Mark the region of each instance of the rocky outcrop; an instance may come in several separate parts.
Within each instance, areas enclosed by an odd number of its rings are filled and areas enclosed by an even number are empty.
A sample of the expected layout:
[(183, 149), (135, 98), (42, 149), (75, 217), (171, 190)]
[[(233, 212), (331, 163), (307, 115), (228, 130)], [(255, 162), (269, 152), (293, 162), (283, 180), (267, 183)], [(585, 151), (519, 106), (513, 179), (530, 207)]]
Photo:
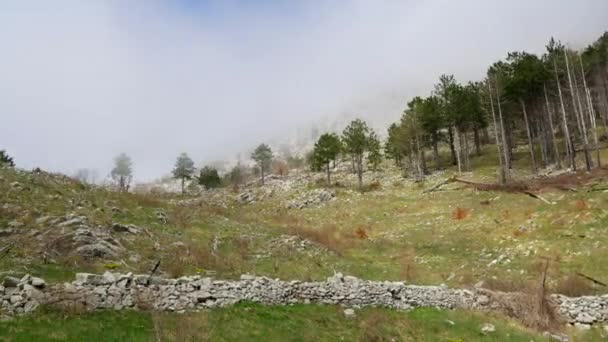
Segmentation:
[[(42, 279), (26, 276), (21, 279), (6, 277), (0, 288), (0, 295), (3, 313), (11, 315), (31, 312), (41, 304), (61, 305), (66, 306), (79, 305), (86, 310), (109, 309), (121, 310), (125, 308), (180, 312), (231, 305), (241, 301), (249, 301), (269, 305), (287, 305), (297, 303), (312, 303), (342, 305), (353, 308), (368, 306), (387, 307), (406, 310), (417, 307), (434, 307), (442, 309), (465, 309), (492, 310), (492, 298), (480, 290), (452, 289), (442, 286), (424, 286), (408, 285), (402, 282), (378, 281), (369, 281), (339, 274), (320, 282), (286, 281), (248, 275), (242, 275), (240, 280), (230, 281), (194, 276), (169, 279), (144, 275), (122, 274), (107, 272), (102, 275), (83, 273), (77, 274), (75, 281), (48, 287)], [(608, 321), (608, 296), (603, 296), (571, 298), (553, 294), (552, 299), (570, 324), (589, 325)]]
[(47, 245), (47, 250), (53, 251), (59, 254), (73, 254), (88, 258), (103, 258), (116, 257), (125, 250), (118, 239), (114, 238), (107, 229), (99, 227), (92, 227), (83, 223), (78, 225), (75, 229), (59, 236), (51, 241)]
[(306, 193), (299, 197), (295, 199), (288, 202), (286, 206), (289, 209), (301, 209), (312, 206), (317, 206), (333, 199), (335, 195), (332, 191), (323, 189), (317, 189)]

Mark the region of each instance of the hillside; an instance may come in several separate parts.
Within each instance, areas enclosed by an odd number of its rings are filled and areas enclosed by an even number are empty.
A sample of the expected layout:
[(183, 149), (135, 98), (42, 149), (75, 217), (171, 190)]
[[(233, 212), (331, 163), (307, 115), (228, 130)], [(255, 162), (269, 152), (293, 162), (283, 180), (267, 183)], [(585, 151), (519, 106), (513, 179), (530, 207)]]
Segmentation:
[[(239, 279), (243, 273), (287, 280), (322, 280), (338, 272), (364, 279), (434, 285), (443, 284), (455, 288), (483, 288), (500, 291), (524, 291), (538, 282), (543, 264), (548, 264), (547, 291), (573, 296), (604, 294), (608, 265), (599, 261), (607, 256), (608, 226), (607, 169), (596, 169), (591, 173), (548, 172), (536, 177), (521, 172), (516, 176), (534, 198), (519, 188), (487, 187), (495, 179), (492, 146), (486, 146), (482, 157), (472, 159), (475, 172), (462, 174), (456, 181), (437, 186), (457, 174), (453, 168), (434, 173), (421, 182), (402, 177), (399, 170), (386, 161), (378, 172), (365, 171), (365, 192), (356, 191), (356, 178), (344, 161), (333, 171), (334, 186), (325, 188), (323, 174), (294, 169), (286, 176), (269, 175), (263, 187), (253, 181), (237, 192), (225, 187), (191, 196), (119, 193), (40, 171), (29, 172), (6, 168), (0, 170), (0, 233), (2, 237), (1, 276), (37, 275), (52, 284), (72, 280), (76, 272), (148, 274), (159, 260), (158, 276), (172, 278), (188, 275), (210, 276), (216, 279)], [(345, 338), (352, 339), (390, 338), (419, 340), (444, 338), (468, 340), (480, 338), (478, 326), (490, 321), (497, 326), (497, 333), (487, 338), (517, 340), (521, 334), (534, 334), (502, 315), (489, 319), (479, 314), (416, 309), (408, 314), (386, 309), (364, 309), (351, 321), (338, 308), (326, 307), (313, 316), (305, 305), (277, 309), (247, 304), (184, 316), (178, 320), (169, 314), (142, 312), (79, 314), (60, 336), (72, 336), (86, 325), (91, 332), (118, 321), (145, 327), (140, 334), (124, 327), (112, 330), (118, 339), (146, 340), (159, 333), (178, 341), (183, 330), (213, 339), (255, 326), (247, 337), (234, 335), (226, 340), (255, 338), (267, 335), (281, 341), (288, 329), (296, 329), (304, 340)], [(45, 329), (74, 314), (47, 307), (30, 318), (19, 318), (0, 324), (2, 335), (17, 336), (16, 341), (46, 335)], [(576, 330), (565, 330), (582, 338), (600, 335), (602, 327), (598, 325), (584, 336)], [(527, 164), (525, 150), (513, 158), (522, 165)], [(306, 338), (307, 326), (319, 329)], [(284, 327), (280, 317), (291, 317)], [(447, 320), (457, 323), (447, 328)], [(33, 325), (39, 328), (22, 330)]]

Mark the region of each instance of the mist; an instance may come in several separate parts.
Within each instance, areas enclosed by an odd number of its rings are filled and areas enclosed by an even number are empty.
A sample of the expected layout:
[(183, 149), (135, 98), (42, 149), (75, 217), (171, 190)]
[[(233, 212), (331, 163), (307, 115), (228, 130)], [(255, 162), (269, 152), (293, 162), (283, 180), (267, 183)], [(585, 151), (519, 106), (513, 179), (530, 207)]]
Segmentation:
[(608, 29), (608, 0), (472, 1), (365, 1), (361, 0), (261, 1), (48, 1), (7, 0), (0, 3), (0, 149), (7, 149), (20, 168), (36, 168), (69, 173), (79, 168), (93, 168), (109, 174), (114, 156), (123, 151), (133, 157), (135, 180), (149, 180), (169, 172), (178, 153), (187, 152), (200, 165), (215, 159), (229, 159), (261, 142), (278, 138), (288, 138), (295, 128), (317, 122), (327, 122), (342, 115), (357, 116), (370, 121), (378, 130), (399, 117), (409, 97), (428, 94), (441, 73), (453, 73), (459, 81), (482, 79), (489, 64), (518, 49), (541, 53), (551, 35), (576, 48), (582, 48)]

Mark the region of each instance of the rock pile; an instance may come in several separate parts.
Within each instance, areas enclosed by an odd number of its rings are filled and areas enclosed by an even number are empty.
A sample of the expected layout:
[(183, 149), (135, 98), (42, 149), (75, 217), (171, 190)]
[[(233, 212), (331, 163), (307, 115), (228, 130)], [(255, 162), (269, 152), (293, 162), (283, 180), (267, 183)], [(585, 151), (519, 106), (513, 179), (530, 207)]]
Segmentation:
[(322, 189), (317, 189), (306, 193), (294, 200), (289, 201), (286, 206), (289, 209), (301, 209), (306, 208), (312, 206), (316, 206), (331, 200), (336, 196), (333, 191)]
[(45, 280), (27, 275), (20, 279), (8, 276), (6, 277), (0, 287), (0, 306), (1, 310), (0, 314), (15, 315), (28, 313), (33, 311), (44, 301), (45, 295), (42, 291), (46, 286)]
[(582, 327), (589, 326), (595, 323), (604, 322), (608, 322), (608, 295), (598, 296), (585, 296), (572, 298), (561, 295), (553, 295), (553, 299), (558, 305), (560, 313), (566, 318), (569, 323)]

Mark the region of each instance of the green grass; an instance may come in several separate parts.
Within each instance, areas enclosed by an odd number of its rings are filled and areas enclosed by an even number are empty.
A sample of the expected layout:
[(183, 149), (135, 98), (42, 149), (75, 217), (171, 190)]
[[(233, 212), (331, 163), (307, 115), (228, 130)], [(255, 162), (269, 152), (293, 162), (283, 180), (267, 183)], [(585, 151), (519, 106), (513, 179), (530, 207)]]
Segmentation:
[[(459, 311), (442, 311), (434, 309), (419, 309), (407, 312), (378, 308), (366, 308), (356, 311), (356, 318), (346, 318), (343, 313), (343, 308), (335, 306), (303, 305), (269, 307), (247, 303), (243, 303), (230, 307), (197, 313), (181, 314), (137, 312), (133, 311), (88, 313), (80, 315), (67, 315), (47, 310), (28, 317), (22, 317), (10, 322), (0, 323), (0, 338), (6, 342), (31, 341), (177, 341), (391, 341), (545, 341), (541, 337), (518, 326), (514, 323), (485, 315)], [(496, 332), (486, 335), (481, 334), (480, 326), (485, 323), (495, 324)]]

